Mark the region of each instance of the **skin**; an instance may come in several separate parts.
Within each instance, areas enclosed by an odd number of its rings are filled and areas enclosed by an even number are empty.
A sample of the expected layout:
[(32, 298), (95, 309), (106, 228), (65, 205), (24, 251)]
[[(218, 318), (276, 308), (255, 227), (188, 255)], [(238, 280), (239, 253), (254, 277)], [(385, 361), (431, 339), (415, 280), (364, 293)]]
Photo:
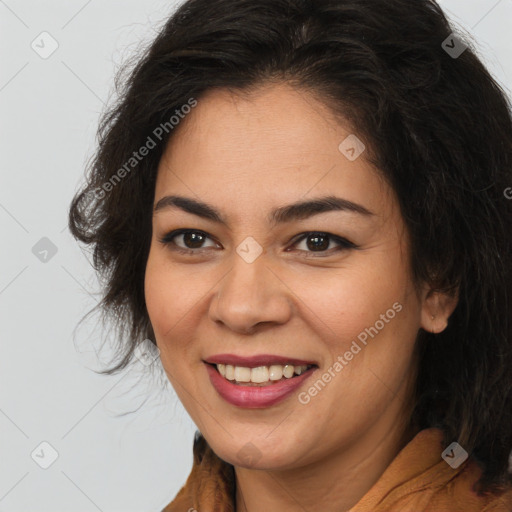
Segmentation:
[[(445, 328), (456, 301), (433, 292), (425, 285), (415, 288), (411, 277), (408, 238), (394, 193), (363, 154), (351, 162), (337, 147), (353, 130), (310, 94), (283, 83), (262, 86), (246, 95), (222, 90), (209, 91), (179, 126), (161, 158), (155, 189), (155, 205), (164, 195), (182, 195), (205, 202), (219, 210), (228, 222), (228, 227), (169, 206), (154, 213), (152, 242), (147, 264), (145, 284), (147, 307), (164, 369), (184, 406), (216, 454), (235, 466), (237, 485), (237, 510), (259, 511), (350, 510), (371, 487), (400, 450), (418, 431), (408, 423), (416, 366), (414, 343), (419, 327), (437, 333)], [(316, 361), (319, 367), (298, 391), (276, 405), (261, 409), (243, 409), (223, 401), (211, 384), (202, 360), (219, 353), (246, 355), (269, 353)], [(331, 211), (272, 227), (266, 217), (273, 208), (324, 195), (335, 195), (359, 204), (374, 213), (370, 217), (347, 211)], [(301, 404), (296, 394), (307, 390), (346, 351), (361, 332), (373, 325), (397, 302), (403, 307), (308, 404)], [(184, 256), (159, 240), (169, 232), (182, 227), (207, 233), (201, 252)], [(359, 248), (336, 250), (338, 243), (331, 238), (327, 249), (317, 250), (307, 239), (294, 242), (298, 234), (320, 231), (348, 239)], [(235, 250), (250, 235), (264, 250), (254, 262), (248, 264)], [(241, 461), (238, 452), (250, 441), (257, 449), (253, 462)], [(200, 251), (180, 236), (174, 237), (175, 246)]]

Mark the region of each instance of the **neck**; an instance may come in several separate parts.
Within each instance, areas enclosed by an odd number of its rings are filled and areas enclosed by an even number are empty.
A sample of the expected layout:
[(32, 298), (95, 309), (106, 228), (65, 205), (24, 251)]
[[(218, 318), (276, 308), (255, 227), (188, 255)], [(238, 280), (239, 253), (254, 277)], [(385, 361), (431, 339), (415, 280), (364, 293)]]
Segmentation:
[(367, 432), (349, 447), (333, 452), (327, 457), (313, 464), (289, 470), (257, 470), (239, 467), (235, 467), (236, 485), (236, 512), (275, 512), (285, 510), (292, 512), (304, 512), (304, 510), (315, 510), (347, 512), (369, 491), (401, 449), (414, 437), (419, 430), (411, 426), (397, 430), (395, 425), (378, 432), (373, 429)]

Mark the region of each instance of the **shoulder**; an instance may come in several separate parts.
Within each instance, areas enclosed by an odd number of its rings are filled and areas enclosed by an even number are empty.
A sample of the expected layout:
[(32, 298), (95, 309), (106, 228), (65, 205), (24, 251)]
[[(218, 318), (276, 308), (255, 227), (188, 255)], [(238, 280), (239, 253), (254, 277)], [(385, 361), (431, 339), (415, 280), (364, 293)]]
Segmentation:
[(438, 512), (442, 511), (451, 512), (512, 512), (512, 488), (505, 489), (500, 492), (479, 494), (476, 489), (476, 483), (481, 475), (481, 470), (477, 463), (470, 457), (459, 472), (454, 473), (452, 477), (432, 495), (432, 498), (424, 512)]

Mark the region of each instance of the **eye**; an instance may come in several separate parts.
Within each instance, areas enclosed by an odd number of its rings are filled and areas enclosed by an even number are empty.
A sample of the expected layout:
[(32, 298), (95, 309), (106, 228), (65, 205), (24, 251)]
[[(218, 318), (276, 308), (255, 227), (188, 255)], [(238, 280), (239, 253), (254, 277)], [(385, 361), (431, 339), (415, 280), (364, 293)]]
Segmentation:
[[(337, 252), (349, 249), (355, 249), (358, 247), (348, 240), (344, 238), (324, 232), (308, 232), (302, 234), (299, 239), (295, 241), (293, 245), (305, 242), (303, 246), (306, 249), (298, 249), (307, 253), (327, 253), (318, 256), (330, 255), (333, 252)], [(339, 246), (327, 250), (331, 244), (332, 241)], [(305, 255), (309, 257), (309, 254)]]
[[(297, 249), (301, 252), (305, 252), (307, 258), (312, 253), (320, 253), (319, 257), (332, 254), (339, 251), (359, 248), (355, 244), (344, 238), (324, 232), (306, 232), (298, 236), (301, 238), (296, 238), (292, 245), (295, 246), (301, 242), (305, 242), (304, 249)], [(158, 240), (164, 245), (169, 246), (172, 250), (182, 254), (196, 254), (201, 252), (209, 247), (218, 247), (216, 241), (209, 246), (203, 245), (206, 240), (214, 240), (204, 232), (198, 230), (186, 229), (179, 229), (170, 232)], [(328, 249), (333, 241), (338, 247)], [(181, 244), (176, 243), (175, 240), (181, 240)]]
[[(205, 248), (202, 245), (206, 239), (211, 239), (206, 233), (196, 230), (178, 229), (167, 234), (159, 240), (163, 245), (173, 246), (172, 249), (183, 254), (191, 254), (196, 253)], [(184, 246), (175, 243), (174, 239), (181, 239)], [(214, 248), (215, 244), (213, 244)]]

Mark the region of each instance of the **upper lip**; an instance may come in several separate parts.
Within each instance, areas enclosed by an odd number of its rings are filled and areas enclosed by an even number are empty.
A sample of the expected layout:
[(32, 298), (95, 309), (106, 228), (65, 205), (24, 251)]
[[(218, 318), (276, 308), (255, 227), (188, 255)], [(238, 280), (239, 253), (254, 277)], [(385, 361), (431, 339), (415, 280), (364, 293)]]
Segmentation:
[(250, 356), (240, 356), (233, 354), (217, 354), (204, 359), (205, 363), (214, 364), (228, 364), (234, 366), (254, 368), (252, 367), (276, 365), (291, 364), (296, 366), (303, 365), (316, 365), (316, 363), (312, 361), (303, 360), (291, 357), (278, 355), (266, 354), (261, 354)]

